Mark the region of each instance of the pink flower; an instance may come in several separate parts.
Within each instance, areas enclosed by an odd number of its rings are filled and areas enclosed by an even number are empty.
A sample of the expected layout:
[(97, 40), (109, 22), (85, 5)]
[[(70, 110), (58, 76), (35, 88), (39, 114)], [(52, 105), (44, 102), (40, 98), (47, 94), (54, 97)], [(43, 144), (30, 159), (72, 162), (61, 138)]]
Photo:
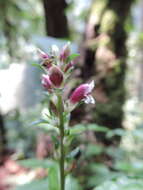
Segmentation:
[(81, 101), (81, 100), (85, 100), (83, 101), (88, 104), (89, 103), (90, 103), (94, 104), (95, 102), (94, 98), (91, 96), (91, 93), (94, 87), (94, 81), (92, 81), (92, 82), (88, 84), (88, 83), (83, 84), (76, 88), (70, 97), (70, 102), (73, 104), (75, 104)]
[(42, 75), (42, 84), (44, 88), (48, 90), (52, 89), (52, 82), (50, 80), (48, 75)]
[(61, 70), (59, 70), (61, 69), (56, 66), (52, 66), (51, 68), (50, 66), (49, 73), (49, 77), (50, 81), (54, 84), (55, 87), (60, 87), (61, 83), (62, 85), (63, 79), (63, 74)]
[(38, 54), (41, 59), (49, 59), (50, 58), (49, 55), (44, 52), (38, 48), (37, 50)]
[(67, 59), (70, 54), (70, 50), (69, 45), (71, 44), (67, 43), (63, 48), (60, 54), (60, 59), (61, 61), (65, 61)]
[(49, 69), (52, 65), (53, 60), (52, 59), (50, 56), (41, 50), (39, 49), (37, 49), (37, 51), (39, 55), (39, 57), (43, 60), (41, 64), (41, 65), (47, 69)]

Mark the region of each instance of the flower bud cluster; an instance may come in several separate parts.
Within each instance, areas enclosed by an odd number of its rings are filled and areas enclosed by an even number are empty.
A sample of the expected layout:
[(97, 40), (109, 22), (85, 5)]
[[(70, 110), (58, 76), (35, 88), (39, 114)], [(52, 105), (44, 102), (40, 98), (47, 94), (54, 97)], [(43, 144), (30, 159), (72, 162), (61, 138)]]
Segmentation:
[[(67, 75), (68, 77), (70, 73), (75, 64), (77, 55), (79, 54), (71, 54), (70, 45), (68, 42), (60, 51), (56, 45), (52, 46), (52, 49), (50, 54), (48, 54), (38, 49), (39, 57), (41, 58), (42, 62), (41, 64), (44, 69), (46, 72), (47, 73), (42, 76), (42, 84), (45, 89), (46, 90), (50, 93), (54, 92), (54, 90), (58, 88), (62, 89), (64, 88), (67, 81)], [(93, 103), (95, 102), (92, 96), (91, 97), (91, 93), (94, 87), (94, 81), (93, 81), (89, 83), (82, 84), (74, 90), (72, 94), (70, 95), (69, 100), (67, 100), (70, 104), (74, 105), (80, 102), (80, 101), (84, 101), (86, 103)]]
[(47, 54), (39, 49), (38, 50), (39, 56), (42, 60), (42, 62), (41, 64), (44, 68), (47, 74), (42, 76), (42, 84), (45, 89), (51, 91), (51, 89), (58, 88), (62, 87), (62, 85), (64, 81), (66, 75), (69, 70), (74, 66), (75, 60), (72, 60), (68, 62), (68, 59), (71, 53), (70, 52), (69, 44), (66, 44), (62, 49), (60, 53), (58, 47), (54, 45), (52, 48), (51, 55)]

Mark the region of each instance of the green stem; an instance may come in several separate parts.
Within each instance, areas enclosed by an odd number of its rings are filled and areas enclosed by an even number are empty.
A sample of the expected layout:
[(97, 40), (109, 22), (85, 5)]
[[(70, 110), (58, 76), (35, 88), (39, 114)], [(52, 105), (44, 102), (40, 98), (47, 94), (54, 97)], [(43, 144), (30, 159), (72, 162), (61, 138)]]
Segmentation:
[(64, 126), (63, 111), (63, 105), (62, 98), (59, 94), (58, 99), (58, 103), (59, 117), (60, 125), (59, 123), (60, 135), (60, 183), (61, 189), (59, 190), (65, 190), (65, 178), (64, 165), (65, 159), (64, 144)]

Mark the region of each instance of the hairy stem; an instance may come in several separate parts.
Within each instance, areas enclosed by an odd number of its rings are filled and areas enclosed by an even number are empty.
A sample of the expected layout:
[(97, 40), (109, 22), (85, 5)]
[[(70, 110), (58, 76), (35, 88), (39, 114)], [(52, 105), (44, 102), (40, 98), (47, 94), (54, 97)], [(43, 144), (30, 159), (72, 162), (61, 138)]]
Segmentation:
[(60, 125), (59, 123), (60, 133), (60, 182), (61, 190), (65, 190), (65, 180), (64, 165), (65, 158), (64, 145), (64, 126), (63, 111), (63, 105), (62, 98), (59, 94), (58, 99), (58, 103), (59, 117)]

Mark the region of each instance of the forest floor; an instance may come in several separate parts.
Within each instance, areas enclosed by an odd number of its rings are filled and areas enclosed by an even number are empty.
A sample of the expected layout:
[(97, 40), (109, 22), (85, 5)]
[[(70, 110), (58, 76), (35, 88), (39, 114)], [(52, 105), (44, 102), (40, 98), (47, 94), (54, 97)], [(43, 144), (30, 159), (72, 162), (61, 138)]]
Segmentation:
[(0, 190), (6, 190), (13, 189), (18, 185), (22, 185), (31, 181), (34, 179), (41, 178), (45, 177), (45, 172), (44, 170), (40, 168), (35, 170), (31, 170), (23, 167), (19, 165), (17, 161), (15, 161), (10, 158), (8, 158), (0, 167)]
[(17, 182), (16, 178), (19, 178), (19, 176), (26, 175), (27, 172), (26, 169), (18, 165), (16, 161), (14, 161), (9, 158), (0, 166), (0, 190), (6, 190), (10, 189), (15, 186)]

